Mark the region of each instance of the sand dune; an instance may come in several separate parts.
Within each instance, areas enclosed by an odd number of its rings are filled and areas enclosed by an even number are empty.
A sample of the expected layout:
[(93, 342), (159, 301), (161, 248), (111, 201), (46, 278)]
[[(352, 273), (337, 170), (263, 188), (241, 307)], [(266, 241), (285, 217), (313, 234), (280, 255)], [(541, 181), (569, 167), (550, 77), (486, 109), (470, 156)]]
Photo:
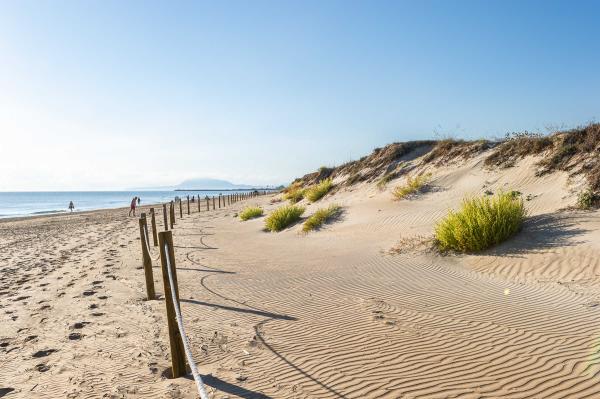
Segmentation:
[[(600, 291), (597, 286), (600, 269), (600, 213), (567, 209), (575, 203), (577, 180), (560, 171), (537, 177), (532, 156), (507, 169), (490, 169), (483, 166), (484, 153), (462, 161), (438, 166), (423, 164), (415, 170), (433, 173), (432, 189), (412, 199), (394, 202), (389, 191), (404, 178), (397, 178), (383, 192), (368, 182), (342, 188), (315, 204), (307, 205), (306, 215), (334, 201), (345, 208), (340, 220), (315, 233), (301, 234), (300, 224), (279, 233), (263, 232), (263, 218), (242, 222), (234, 215), (247, 203), (262, 205), (267, 212), (281, 205), (268, 203), (271, 197), (256, 198), (218, 211), (194, 213), (177, 222), (174, 236), (182, 310), (195, 357), (213, 398), (600, 398), (598, 341), (600, 328)], [(122, 210), (0, 223), (0, 324), (0, 397), (13, 398), (195, 398), (192, 379), (168, 379), (169, 357), (164, 300), (146, 301), (137, 219), (127, 218)], [(530, 216), (520, 235), (479, 255), (439, 255), (417, 245), (395, 254), (390, 249), (431, 235), (435, 224), (451, 208), (456, 208), (464, 196), (505, 189), (521, 191)], [(157, 291), (163, 293), (157, 249), (152, 250)]]

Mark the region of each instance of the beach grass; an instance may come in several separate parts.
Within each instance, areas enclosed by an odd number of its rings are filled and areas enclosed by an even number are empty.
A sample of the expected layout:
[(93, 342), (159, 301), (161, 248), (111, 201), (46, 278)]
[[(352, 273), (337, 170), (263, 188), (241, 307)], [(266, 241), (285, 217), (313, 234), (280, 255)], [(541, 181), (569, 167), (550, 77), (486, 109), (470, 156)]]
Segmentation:
[(294, 187), (289, 188), (287, 192), (284, 194), (283, 198), (290, 201), (290, 203), (294, 204), (300, 201), (304, 198), (305, 193), (305, 189), (299, 186), (292, 186)]
[(329, 192), (333, 185), (333, 180), (330, 178), (328, 178), (323, 180), (317, 184), (310, 187), (305, 191), (304, 195), (310, 202), (315, 202), (319, 200)]
[(387, 184), (396, 177), (395, 173), (387, 173), (378, 180), (376, 185), (379, 190), (382, 191), (386, 188)]
[(242, 221), (247, 221), (247, 220), (259, 217), (263, 215), (263, 209), (257, 206), (249, 206), (251, 207), (247, 207), (240, 212), (239, 216)]
[(395, 187), (392, 194), (396, 200), (400, 200), (417, 193), (423, 190), (423, 189), (431, 180), (431, 172), (426, 174), (422, 174), (415, 177), (408, 176), (406, 184)]
[(269, 215), (265, 220), (265, 226), (267, 230), (274, 232), (278, 232), (290, 226), (298, 221), (305, 210), (305, 208), (300, 206), (294, 205), (285, 205), (273, 211)]
[(435, 226), (435, 237), (438, 248), (444, 251), (452, 250), (465, 253), (482, 251), (504, 241), (514, 235), (521, 229), (526, 213), (523, 201), (520, 197), (509, 192), (500, 193), (490, 197), (486, 196), (464, 199), (461, 207), (457, 212), (452, 211), (441, 221)]
[(595, 193), (592, 189), (588, 189), (578, 194), (577, 205), (578, 208), (588, 210), (596, 208), (600, 205), (600, 194)]
[(303, 232), (307, 232), (318, 229), (324, 224), (339, 216), (342, 210), (341, 206), (334, 204), (330, 204), (327, 208), (323, 208), (319, 209), (312, 215), (306, 220), (303, 226)]

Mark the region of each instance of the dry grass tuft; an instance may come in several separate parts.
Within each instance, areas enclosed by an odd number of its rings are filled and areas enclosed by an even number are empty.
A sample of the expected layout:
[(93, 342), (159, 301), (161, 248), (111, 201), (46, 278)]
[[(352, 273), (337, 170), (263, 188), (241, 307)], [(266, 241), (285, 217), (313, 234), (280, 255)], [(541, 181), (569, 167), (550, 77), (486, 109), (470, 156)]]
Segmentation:
[(304, 192), (304, 197), (310, 201), (315, 202), (319, 200), (329, 192), (333, 185), (333, 180), (330, 178), (326, 178), (328, 179), (323, 180), (317, 184), (308, 188)]
[(341, 214), (342, 209), (339, 205), (335, 204), (331, 204), (328, 208), (322, 208), (318, 210), (312, 215), (307, 219), (303, 226), (303, 232), (307, 232), (318, 229), (324, 224), (330, 222)]
[(438, 247), (443, 251), (451, 250), (461, 252), (478, 252), (500, 243), (511, 237), (521, 229), (526, 213), (522, 199), (510, 193), (501, 193), (492, 197), (484, 196), (477, 198), (465, 199), (459, 211), (455, 212), (451, 211), (435, 228), (435, 236)]
[(407, 177), (407, 181), (405, 185), (395, 187), (392, 193), (396, 200), (400, 200), (412, 195), (416, 194), (422, 191), (431, 180), (431, 173), (427, 173), (413, 177)]
[(263, 215), (263, 209), (257, 206), (253, 207), (247, 207), (243, 210), (240, 212), (239, 216), (242, 221), (247, 221), (247, 220), (259, 217)]
[(290, 226), (298, 221), (306, 208), (295, 205), (285, 205), (273, 211), (265, 220), (265, 226), (267, 230), (274, 232), (278, 232)]

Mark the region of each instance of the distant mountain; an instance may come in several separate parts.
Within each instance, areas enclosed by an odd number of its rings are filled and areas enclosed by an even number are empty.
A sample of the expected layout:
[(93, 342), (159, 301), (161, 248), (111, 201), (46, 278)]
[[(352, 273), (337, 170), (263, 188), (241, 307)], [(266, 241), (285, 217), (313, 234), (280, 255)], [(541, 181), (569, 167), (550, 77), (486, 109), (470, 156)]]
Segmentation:
[(197, 178), (195, 179), (189, 179), (184, 181), (176, 186), (175, 185), (175, 189), (194, 189), (198, 190), (199, 189), (247, 189), (257, 187), (257, 186), (248, 185), (234, 184), (228, 181), (208, 178)]
[(214, 179), (210, 178), (197, 178), (186, 180), (176, 185), (170, 186), (135, 188), (130, 190), (155, 190), (160, 191), (183, 190), (234, 190), (239, 189), (264, 188), (259, 185), (255, 185), (235, 184), (225, 180)]

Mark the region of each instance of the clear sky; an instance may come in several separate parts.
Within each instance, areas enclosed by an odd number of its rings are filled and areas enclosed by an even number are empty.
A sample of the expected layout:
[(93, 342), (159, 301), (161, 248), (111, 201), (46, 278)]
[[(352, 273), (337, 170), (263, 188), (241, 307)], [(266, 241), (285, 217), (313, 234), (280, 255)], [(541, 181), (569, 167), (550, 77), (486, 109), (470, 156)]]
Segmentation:
[(446, 1), (309, 1), (237, 2), (0, 0), (0, 190), (116, 189), (174, 184), (193, 176), (223, 178), (238, 183), (279, 184), (324, 165), (334, 165), (360, 157), (389, 142), (432, 137), (502, 137), (507, 131), (542, 130), (551, 127), (570, 127), (596, 120), (600, 115), (600, 2)]

